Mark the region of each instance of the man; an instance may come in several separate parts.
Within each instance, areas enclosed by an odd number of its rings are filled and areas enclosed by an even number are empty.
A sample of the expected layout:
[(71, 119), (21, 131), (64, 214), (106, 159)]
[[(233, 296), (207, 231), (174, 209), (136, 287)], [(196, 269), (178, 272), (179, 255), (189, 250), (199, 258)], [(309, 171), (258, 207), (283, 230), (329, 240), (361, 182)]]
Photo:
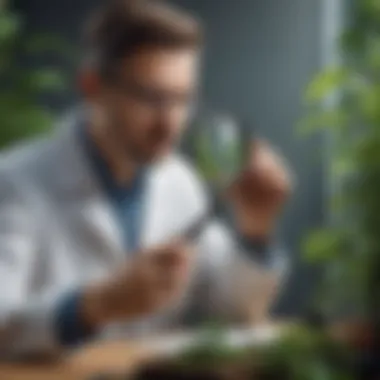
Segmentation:
[(273, 235), (277, 218), (290, 189), (289, 175), (282, 162), (265, 143), (257, 142), (245, 169), (230, 188), (228, 196), (234, 218), (234, 226), (227, 228), (216, 221), (209, 224), (198, 239), (191, 241), (183, 237), (184, 232), (207, 213), (207, 198), (200, 182), (190, 165), (173, 151), (194, 105), (198, 82), (198, 72), (201, 55), (201, 32), (196, 21), (177, 10), (157, 2), (120, 0), (109, 3), (92, 17), (86, 32), (84, 61), (79, 74), (79, 87), (83, 96), (83, 107), (50, 137), (12, 152), (4, 158), (0, 173), (0, 348), (2, 355), (17, 355), (54, 351), (98, 337), (123, 332), (139, 334), (209, 318), (219, 318), (242, 322), (253, 322), (265, 317), (283, 275), (284, 255), (273, 247)]

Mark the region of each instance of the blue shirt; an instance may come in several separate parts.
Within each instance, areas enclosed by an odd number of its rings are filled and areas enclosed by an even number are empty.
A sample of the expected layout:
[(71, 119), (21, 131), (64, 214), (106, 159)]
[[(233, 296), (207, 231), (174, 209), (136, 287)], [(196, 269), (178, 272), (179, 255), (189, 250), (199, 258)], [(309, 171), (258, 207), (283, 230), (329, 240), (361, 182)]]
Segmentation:
[[(144, 193), (146, 177), (146, 170), (140, 170), (128, 186), (120, 186), (114, 179), (106, 163), (101, 154), (88, 134), (85, 128), (80, 128), (79, 131), (84, 150), (90, 161), (94, 174), (112, 206), (121, 227), (125, 249), (127, 251), (134, 251), (139, 248), (143, 216)], [(86, 328), (81, 321), (79, 308), (81, 300), (81, 292), (70, 293), (59, 302), (56, 314), (56, 329), (58, 338), (61, 343), (65, 345), (74, 345), (80, 343), (90, 336), (90, 332)]]
[(104, 192), (107, 196), (109, 201), (112, 205), (122, 231), (123, 239), (126, 251), (136, 251), (139, 247), (143, 217), (144, 194), (146, 178), (146, 169), (140, 169), (128, 186), (121, 186), (115, 181), (107, 164), (96, 146), (84, 128), (81, 131), (81, 139), (83, 143), (85, 151), (89, 159), (96, 178)]

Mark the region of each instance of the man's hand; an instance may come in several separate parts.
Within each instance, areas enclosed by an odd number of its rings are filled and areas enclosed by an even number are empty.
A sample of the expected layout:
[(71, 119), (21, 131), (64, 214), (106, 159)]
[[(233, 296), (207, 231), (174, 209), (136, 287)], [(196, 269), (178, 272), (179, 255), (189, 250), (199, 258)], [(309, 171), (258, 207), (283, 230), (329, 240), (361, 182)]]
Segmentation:
[(128, 263), (110, 278), (89, 288), (84, 294), (82, 306), (82, 316), (85, 323), (91, 329), (95, 329), (109, 322), (124, 320), (132, 320), (136, 318), (140, 318), (158, 311), (174, 302), (180, 297), (187, 285), (192, 267), (191, 262), (193, 258), (189, 246), (181, 242), (177, 242), (139, 253), (133, 261)]
[(292, 183), (289, 169), (285, 165), (283, 160), (279, 155), (274, 152), (272, 148), (262, 141), (255, 141), (252, 145), (247, 165), (234, 182), (231, 187), (229, 193), (238, 226), (240, 232), (249, 237), (265, 240), (269, 238), (273, 231), (280, 212), (291, 191)]

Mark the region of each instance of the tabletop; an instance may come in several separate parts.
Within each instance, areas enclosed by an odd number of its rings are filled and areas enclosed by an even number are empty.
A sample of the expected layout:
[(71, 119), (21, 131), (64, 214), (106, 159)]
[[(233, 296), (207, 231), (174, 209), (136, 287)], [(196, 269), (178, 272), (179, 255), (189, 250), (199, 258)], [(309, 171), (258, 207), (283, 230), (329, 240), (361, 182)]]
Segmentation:
[[(77, 380), (94, 380), (103, 374), (108, 375), (112, 374), (116, 376), (122, 374), (126, 375), (143, 363), (157, 357), (159, 353), (169, 354), (174, 353), (192, 342), (197, 335), (192, 332), (163, 336), (151, 337), (144, 340), (125, 340), (105, 342), (98, 342), (84, 346), (77, 350), (48, 362), (32, 363), (0, 363), (0, 380), (64, 380), (68, 379)], [(245, 329), (232, 329), (227, 332), (231, 344), (252, 344), (275, 339), (284, 328), (283, 324), (269, 324), (258, 327)]]
[(108, 342), (100, 343), (84, 347), (80, 350), (50, 361), (35, 363), (0, 363), (0, 380), (64, 380), (69, 379), (82, 380), (89, 380), (103, 374), (126, 374), (149, 357), (148, 351), (143, 348), (142, 344), (135, 342), (129, 342), (122, 341), (118, 342)]

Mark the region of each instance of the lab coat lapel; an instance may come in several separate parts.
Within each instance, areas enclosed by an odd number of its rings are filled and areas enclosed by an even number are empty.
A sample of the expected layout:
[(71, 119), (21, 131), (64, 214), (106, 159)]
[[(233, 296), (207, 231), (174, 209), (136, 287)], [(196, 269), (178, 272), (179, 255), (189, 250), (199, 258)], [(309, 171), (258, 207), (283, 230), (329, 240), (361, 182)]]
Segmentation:
[(59, 177), (57, 187), (65, 204), (65, 212), (68, 218), (69, 228), (73, 229), (77, 238), (91, 254), (101, 254), (106, 261), (111, 258), (118, 259), (126, 257), (121, 231), (116, 215), (109, 200), (101, 188), (79, 138), (77, 118), (75, 118), (62, 126), (56, 153), (61, 173)]
[[(124, 244), (123, 236), (116, 213), (97, 179), (82, 145), (77, 131), (78, 127), (76, 117), (63, 127), (57, 150), (58, 158), (61, 162), (61, 174), (58, 188), (63, 193), (65, 198), (69, 200), (67, 210), (72, 228), (75, 228), (78, 236), (87, 246), (95, 252), (100, 252), (106, 258), (112, 256), (117, 259), (125, 259), (127, 255)], [(141, 232), (141, 247), (148, 247), (165, 242), (171, 237), (172, 233), (171, 219), (168, 211), (171, 209), (170, 192), (171, 184), (165, 178), (165, 163), (160, 163), (150, 167), (144, 191)]]

